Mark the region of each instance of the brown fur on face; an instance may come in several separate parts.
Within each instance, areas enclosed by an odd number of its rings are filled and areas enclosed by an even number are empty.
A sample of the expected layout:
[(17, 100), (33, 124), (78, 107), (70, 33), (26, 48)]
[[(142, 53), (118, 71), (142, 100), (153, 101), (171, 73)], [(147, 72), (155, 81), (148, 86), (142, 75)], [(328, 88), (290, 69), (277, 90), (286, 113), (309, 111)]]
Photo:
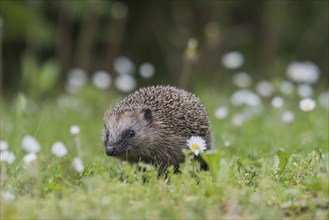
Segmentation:
[[(136, 109), (128, 109), (124, 110), (117, 114), (109, 114), (108, 111), (105, 115), (104, 126), (104, 141), (105, 149), (108, 155), (117, 157), (123, 160), (126, 160), (134, 162), (138, 162), (142, 156), (148, 152), (148, 147), (152, 145), (153, 140), (156, 135), (153, 129), (153, 125), (148, 122), (144, 117), (143, 109), (138, 108)], [(116, 150), (112, 154), (107, 151), (114, 148)], [(128, 132), (134, 132), (131, 134)]]
[(193, 135), (200, 136), (206, 140), (207, 147), (209, 150), (211, 140), (210, 135), (208, 114), (199, 99), (190, 93), (173, 87), (168, 87), (158, 86), (141, 89), (122, 100), (113, 110), (106, 111), (104, 118), (104, 145), (107, 155), (134, 162), (142, 161), (147, 163), (158, 164), (165, 166), (172, 165), (177, 166), (184, 161), (183, 148), (187, 148), (186, 143), (187, 139)]

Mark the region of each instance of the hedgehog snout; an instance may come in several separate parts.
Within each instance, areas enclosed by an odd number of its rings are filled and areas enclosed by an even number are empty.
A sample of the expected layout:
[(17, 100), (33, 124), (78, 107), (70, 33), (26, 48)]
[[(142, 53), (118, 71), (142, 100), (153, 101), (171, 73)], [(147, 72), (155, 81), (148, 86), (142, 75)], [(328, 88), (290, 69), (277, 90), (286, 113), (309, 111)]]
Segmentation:
[(105, 150), (107, 155), (109, 156), (113, 156), (117, 153), (116, 148), (117, 147), (111, 146), (106, 146)]

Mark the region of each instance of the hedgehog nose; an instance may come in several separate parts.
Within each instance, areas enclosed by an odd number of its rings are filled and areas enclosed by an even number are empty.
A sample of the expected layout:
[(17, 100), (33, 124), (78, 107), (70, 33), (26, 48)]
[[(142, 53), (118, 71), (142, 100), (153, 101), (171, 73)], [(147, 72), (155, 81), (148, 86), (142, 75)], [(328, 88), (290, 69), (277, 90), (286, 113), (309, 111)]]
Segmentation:
[(109, 156), (113, 156), (116, 152), (115, 147), (109, 147), (111, 148), (106, 148), (106, 154)]

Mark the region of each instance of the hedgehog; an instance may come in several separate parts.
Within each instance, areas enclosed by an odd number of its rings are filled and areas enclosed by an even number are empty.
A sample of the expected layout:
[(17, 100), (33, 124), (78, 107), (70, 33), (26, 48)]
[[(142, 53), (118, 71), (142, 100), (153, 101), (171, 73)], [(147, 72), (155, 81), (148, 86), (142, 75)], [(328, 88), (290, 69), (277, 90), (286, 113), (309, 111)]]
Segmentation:
[[(136, 163), (140, 161), (157, 166), (160, 170), (164, 170), (169, 166), (173, 166), (175, 171), (179, 171), (179, 164), (185, 160), (182, 150), (188, 147), (186, 143), (191, 136), (200, 136), (205, 140), (207, 149), (210, 149), (211, 142), (210, 121), (206, 110), (199, 98), (193, 94), (184, 90), (171, 86), (153, 86), (142, 88), (129, 95), (116, 105), (114, 109), (107, 110), (104, 115), (104, 120), (103, 141), (106, 155), (133, 163)], [(208, 166), (198, 155), (194, 158), (199, 161), (201, 169), (207, 170)]]

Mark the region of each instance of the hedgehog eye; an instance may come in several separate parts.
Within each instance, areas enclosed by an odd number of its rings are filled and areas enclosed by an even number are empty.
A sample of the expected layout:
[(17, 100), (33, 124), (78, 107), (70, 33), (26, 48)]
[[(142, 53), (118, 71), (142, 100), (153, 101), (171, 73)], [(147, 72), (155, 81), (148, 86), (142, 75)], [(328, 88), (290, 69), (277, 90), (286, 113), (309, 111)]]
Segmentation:
[(106, 131), (104, 142), (104, 145), (107, 146), (109, 141), (109, 133), (110, 132)]
[(131, 129), (130, 128), (127, 132), (128, 136), (130, 137), (134, 137), (135, 135), (135, 131)]

